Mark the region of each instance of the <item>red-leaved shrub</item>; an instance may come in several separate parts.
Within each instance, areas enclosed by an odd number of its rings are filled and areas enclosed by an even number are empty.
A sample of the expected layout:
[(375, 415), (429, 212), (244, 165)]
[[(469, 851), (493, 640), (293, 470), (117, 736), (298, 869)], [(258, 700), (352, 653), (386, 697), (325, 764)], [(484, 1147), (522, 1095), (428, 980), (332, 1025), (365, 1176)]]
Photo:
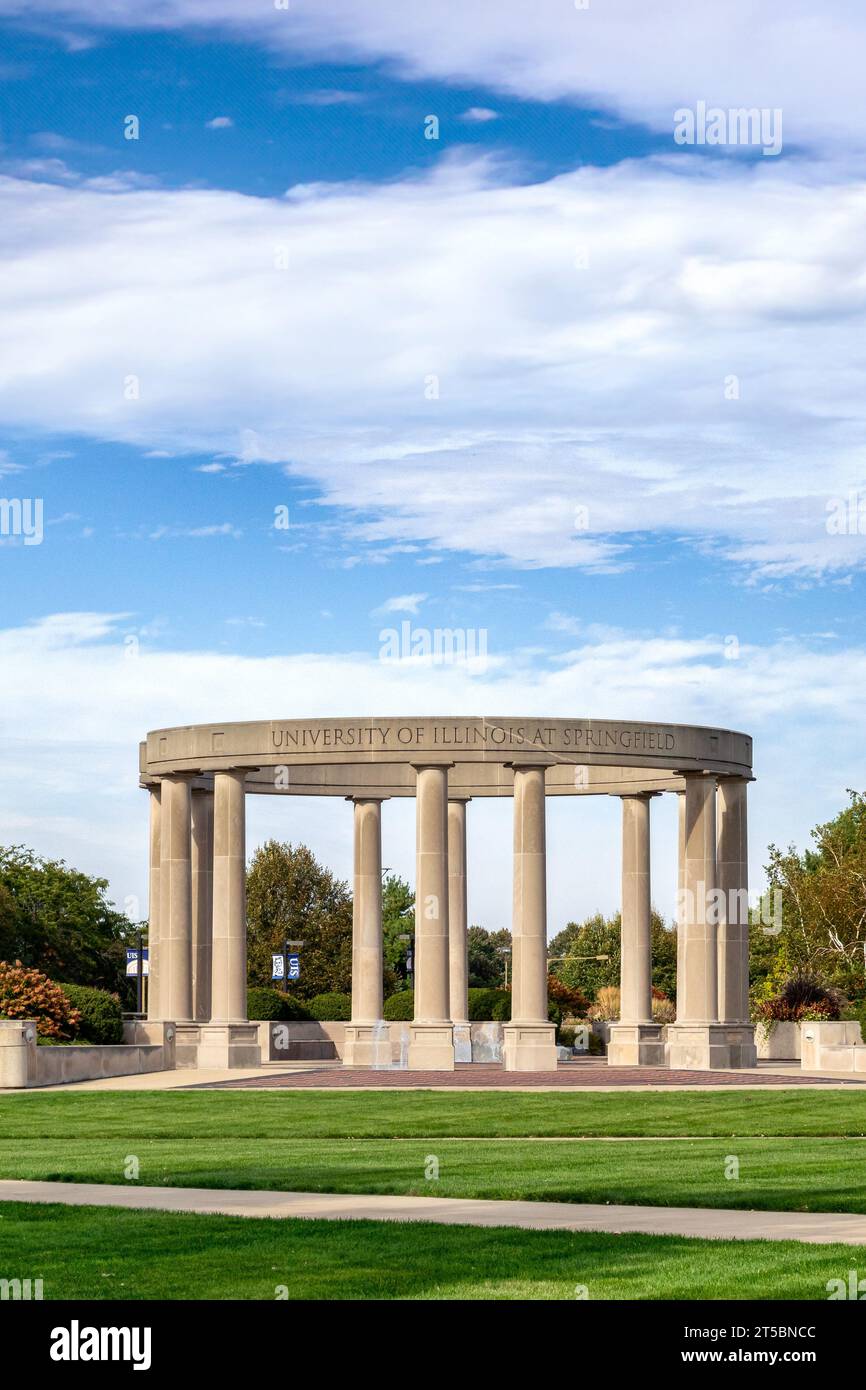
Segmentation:
[(39, 1035), (66, 1041), (73, 1037), (80, 1021), (80, 1012), (74, 1008), (61, 987), (55, 984), (45, 975), (34, 969), (23, 967), (19, 960), (13, 964), (0, 961), (0, 1016), (9, 1019), (35, 1019)]

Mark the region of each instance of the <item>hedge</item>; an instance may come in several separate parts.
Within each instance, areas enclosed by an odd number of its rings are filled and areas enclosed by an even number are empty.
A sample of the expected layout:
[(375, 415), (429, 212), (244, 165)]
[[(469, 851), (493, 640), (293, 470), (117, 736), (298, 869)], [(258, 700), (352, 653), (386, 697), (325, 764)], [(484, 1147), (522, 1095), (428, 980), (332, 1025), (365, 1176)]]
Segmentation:
[(253, 986), (248, 989), (247, 1002), (247, 1017), (255, 1021), (273, 1021), (308, 1020), (313, 1017), (308, 1008), (292, 995), (266, 987)]
[(511, 993), (503, 989), (486, 988), (469, 988), (468, 993), (468, 1015), (470, 1021), (509, 1021), (511, 1012)]
[(337, 992), (329, 992), (314, 996), (309, 1002), (307, 1006), (310, 1016), (314, 1019), (322, 1021), (349, 1021), (351, 1017), (351, 995)]
[(385, 1000), (383, 1010), (383, 1018), (387, 1021), (412, 1021), (414, 1017), (414, 992), (410, 990), (404, 990), (395, 993)]
[(72, 1005), (80, 1014), (80, 1021), (76, 1030), (76, 1038), (85, 1043), (99, 1045), (119, 1044), (123, 1042), (122, 1006), (119, 996), (108, 991), (90, 986), (64, 983), (60, 986)]

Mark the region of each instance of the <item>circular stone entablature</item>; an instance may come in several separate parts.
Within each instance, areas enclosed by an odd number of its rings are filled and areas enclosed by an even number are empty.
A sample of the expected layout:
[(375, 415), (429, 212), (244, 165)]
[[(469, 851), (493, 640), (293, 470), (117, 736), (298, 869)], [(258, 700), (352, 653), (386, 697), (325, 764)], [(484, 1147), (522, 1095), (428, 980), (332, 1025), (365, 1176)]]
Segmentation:
[(468, 796), (510, 796), (514, 765), (545, 765), (547, 790), (553, 794), (622, 794), (628, 790), (680, 790), (684, 772), (704, 772), (752, 778), (752, 739), (744, 733), (701, 726), (621, 721), (503, 717), (385, 717), (263, 721), (183, 726), (152, 731), (141, 746), (140, 768), (143, 784), (173, 773), (195, 773), (207, 785), (216, 770), (247, 768), (247, 791), (319, 795), (414, 795), (416, 766), (436, 764), (450, 766), (449, 791)]

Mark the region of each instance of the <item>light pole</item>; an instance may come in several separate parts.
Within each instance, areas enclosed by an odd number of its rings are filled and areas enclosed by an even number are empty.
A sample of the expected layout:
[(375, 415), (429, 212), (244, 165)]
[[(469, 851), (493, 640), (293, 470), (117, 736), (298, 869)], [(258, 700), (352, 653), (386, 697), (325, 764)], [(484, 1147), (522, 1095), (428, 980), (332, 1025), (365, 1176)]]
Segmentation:
[(501, 948), (496, 948), (498, 953), (504, 956), (505, 979), (504, 988), (508, 990), (508, 965), (510, 956), (512, 951), (512, 947), (499, 947)]

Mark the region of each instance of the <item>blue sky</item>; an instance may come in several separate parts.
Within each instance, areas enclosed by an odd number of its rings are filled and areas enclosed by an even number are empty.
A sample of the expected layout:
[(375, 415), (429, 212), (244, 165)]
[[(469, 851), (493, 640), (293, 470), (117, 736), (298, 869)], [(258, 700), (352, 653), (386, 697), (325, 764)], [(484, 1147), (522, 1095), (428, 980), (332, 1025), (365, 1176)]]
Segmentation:
[[(864, 331), (863, 16), (836, 0), (820, 19), (797, 0), (781, 23), (736, 0), (722, 20), (673, 1), (650, 16), (631, 0), (585, 10), (544, 0), (531, 21), (518, 3), (440, 5), (295, 0), (287, 15), (254, 0), (165, 0), (152, 7), (49, 0), (35, 21), (16, 0), (0, 0), (0, 253), (5, 263), (0, 340), (0, 495), (44, 500), (43, 544), (0, 537), (3, 582), (0, 841), (23, 841), (109, 876), (116, 899), (136, 905), (144, 894), (144, 806), (135, 784), (136, 741), (151, 727), (198, 720), (403, 710), (629, 717), (731, 725), (754, 733), (753, 881), (768, 841), (799, 841), (863, 779), (863, 534), (828, 531), (828, 508), (863, 492)], [(617, 902), (617, 831), (609, 804), (552, 811), (551, 926)], [(382, 666), (379, 633), (408, 619), (414, 626), (484, 629), (491, 658), (485, 671)], [(781, 112), (784, 148), (675, 144), (675, 112), (700, 102)], [(501, 808), (477, 807), (471, 913), (489, 926), (507, 921), (508, 830)], [(251, 835), (305, 836), (339, 873), (349, 872), (349, 830), (329, 806), (251, 808)], [(657, 809), (658, 905), (670, 910), (673, 824), (667, 807)], [(410, 807), (388, 808), (394, 866), (412, 876)]]

